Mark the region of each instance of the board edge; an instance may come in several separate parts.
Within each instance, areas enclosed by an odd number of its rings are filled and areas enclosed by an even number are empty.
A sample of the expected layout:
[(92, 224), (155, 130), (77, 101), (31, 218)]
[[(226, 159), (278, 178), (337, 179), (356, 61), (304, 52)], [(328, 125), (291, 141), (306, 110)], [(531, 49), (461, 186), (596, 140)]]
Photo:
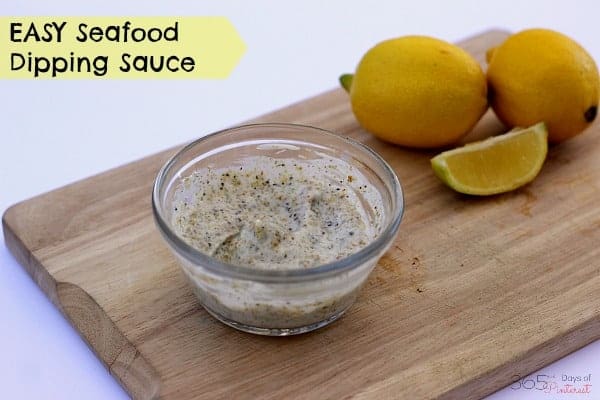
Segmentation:
[[(595, 317), (587, 319), (577, 326), (573, 327), (563, 335), (557, 336), (535, 347), (529, 349), (522, 354), (518, 355), (512, 360), (500, 366), (451, 389), (439, 396), (437, 400), (450, 400), (459, 398), (467, 400), (476, 400), (488, 396), (529, 375), (600, 339), (600, 318), (597, 314)], [(543, 347), (545, 351), (538, 351)]]
[(17, 235), (11, 223), (13, 213), (20, 203), (16, 203), (5, 211), (2, 216), (2, 223), (5, 245), (17, 262), (21, 266), (67, 320), (121, 386), (135, 399), (155, 399), (159, 397), (161, 381), (158, 373), (125, 336), (92, 297), (77, 285), (66, 282), (57, 282), (42, 265)]

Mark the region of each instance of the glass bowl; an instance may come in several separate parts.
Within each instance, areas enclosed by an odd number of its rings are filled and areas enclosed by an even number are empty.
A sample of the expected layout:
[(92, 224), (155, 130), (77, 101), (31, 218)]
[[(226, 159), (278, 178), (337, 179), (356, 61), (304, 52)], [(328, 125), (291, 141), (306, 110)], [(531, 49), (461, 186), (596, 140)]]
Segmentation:
[[(310, 331), (329, 324), (341, 316), (354, 302), (360, 289), (380, 258), (387, 250), (397, 235), (402, 217), (404, 204), (402, 190), (396, 174), (378, 154), (363, 144), (318, 128), (300, 125), (268, 123), (239, 126), (203, 137), (186, 146), (171, 158), (160, 170), (154, 184), (152, 196), (153, 213), (157, 227), (176, 258), (202, 306), (217, 319), (230, 326), (249, 333), (277, 336), (291, 335)], [(183, 190), (185, 179), (197, 171), (207, 168), (240, 168), (257, 157), (291, 162), (318, 163), (324, 159), (348, 165), (361, 179), (344, 181), (349, 190), (368, 188), (377, 198), (370, 197), (379, 207), (362, 198), (363, 205), (370, 210), (374, 207), (378, 213), (369, 213), (369, 223), (377, 226), (378, 232), (374, 239), (348, 256), (320, 265), (279, 269), (265, 269), (223, 262), (191, 245), (175, 230), (173, 217), (176, 198)], [(326, 170), (319, 179), (330, 179)]]

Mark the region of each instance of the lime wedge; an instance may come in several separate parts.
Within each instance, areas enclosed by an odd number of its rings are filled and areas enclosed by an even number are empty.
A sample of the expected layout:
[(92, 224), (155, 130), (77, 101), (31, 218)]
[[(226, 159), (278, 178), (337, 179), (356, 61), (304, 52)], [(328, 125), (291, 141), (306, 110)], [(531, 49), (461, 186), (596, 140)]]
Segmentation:
[(513, 130), (502, 135), (491, 137), (482, 141), (471, 143), (459, 148), (443, 152), (431, 159), (432, 168), (437, 176), (447, 185), (458, 192), (475, 195), (489, 195), (501, 193), (513, 190), (532, 181), (540, 171), (547, 154), (547, 130), (544, 123), (539, 123), (528, 128)]

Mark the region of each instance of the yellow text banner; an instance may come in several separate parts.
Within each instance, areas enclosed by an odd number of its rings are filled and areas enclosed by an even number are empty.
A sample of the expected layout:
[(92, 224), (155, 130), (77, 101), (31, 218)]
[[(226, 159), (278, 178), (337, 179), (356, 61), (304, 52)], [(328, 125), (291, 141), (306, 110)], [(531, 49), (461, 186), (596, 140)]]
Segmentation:
[(245, 45), (235, 28), (226, 17), (201, 17), (0, 17), (0, 79), (219, 79), (228, 77), (245, 52)]

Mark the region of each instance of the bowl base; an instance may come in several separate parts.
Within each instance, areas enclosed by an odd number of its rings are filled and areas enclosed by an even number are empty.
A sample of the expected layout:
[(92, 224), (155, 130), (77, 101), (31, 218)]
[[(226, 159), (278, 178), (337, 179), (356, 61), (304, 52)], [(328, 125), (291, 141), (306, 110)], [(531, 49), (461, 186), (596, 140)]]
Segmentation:
[(251, 326), (231, 320), (217, 313), (205, 306), (203, 307), (208, 313), (219, 321), (231, 327), (244, 332), (266, 336), (287, 336), (296, 335), (309, 332), (323, 327), (335, 321), (343, 315), (346, 309), (344, 309), (326, 319), (309, 325), (290, 328), (267, 328)]

